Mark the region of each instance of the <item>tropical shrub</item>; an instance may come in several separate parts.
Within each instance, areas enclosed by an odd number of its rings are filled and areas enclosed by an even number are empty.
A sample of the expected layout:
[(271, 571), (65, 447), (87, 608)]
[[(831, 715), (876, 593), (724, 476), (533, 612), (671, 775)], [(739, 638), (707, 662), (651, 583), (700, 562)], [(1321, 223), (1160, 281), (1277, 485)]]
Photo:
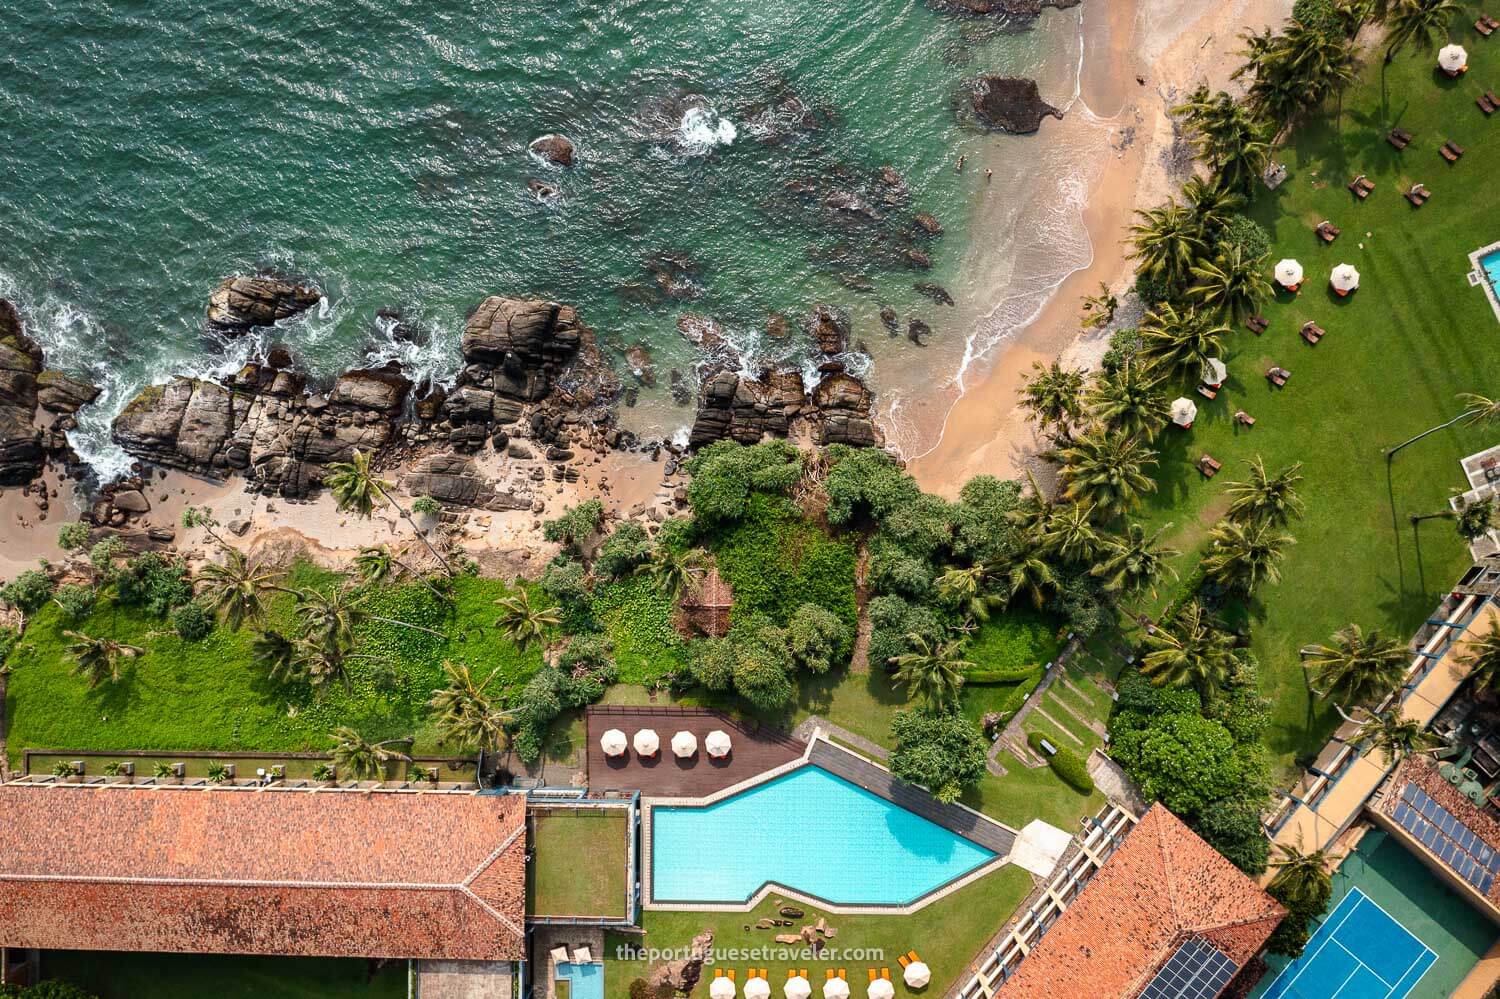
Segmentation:
[(147, 552), (131, 560), (115, 574), (115, 585), (119, 603), (125, 606), (141, 607), (148, 613), (157, 617), (165, 617), (173, 608), (192, 599), (192, 588), (186, 568), (179, 563), (159, 553)]
[(14, 579), (0, 588), (0, 599), (27, 615), (31, 615), (44, 606), (52, 594), (53, 584), (47, 574), (38, 569), (31, 569), (21, 573)]
[(58, 532), (58, 546), (66, 551), (79, 551), (87, 545), (89, 536), (89, 527), (81, 522), (71, 522), (60, 525)]
[(729, 441), (716, 442), (700, 450), (685, 466), (692, 476), (688, 489), (688, 500), (695, 517), (709, 526), (736, 520), (744, 514), (752, 491), (783, 493), (790, 489), (802, 476), (802, 456), (796, 447), (785, 441), (774, 440), (748, 446)]
[(1000, 480), (990, 475), (980, 475), (968, 480), (960, 490), (959, 502), (952, 510), (953, 532), (952, 545), (954, 553), (976, 564), (990, 564), (1013, 552), (1019, 541), (1019, 532), (1008, 516), (1019, 507), (1021, 492), (1020, 484), (1010, 480)]
[(587, 630), (592, 625), (591, 595), (588, 583), (588, 572), (581, 562), (565, 553), (561, 553), (544, 568), (539, 584), (543, 591), (559, 605), (562, 611), (562, 628), (571, 633)]
[(1046, 758), (1049, 766), (1056, 775), (1067, 784), (1083, 794), (1092, 794), (1095, 788), (1094, 781), (1087, 771), (1085, 762), (1072, 750), (1065, 746), (1055, 746), (1055, 751), (1049, 754), (1041, 746), (1041, 733), (1031, 732), (1028, 736), (1028, 742), (1038, 753)]
[(794, 506), (782, 497), (756, 494), (749, 499), (739, 520), (721, 531), (712, 545), (715, 565), (734, 592), (734, 618), (762, 613), (779, 625), (787, 624), (798, 607), (809, 602), (834, 613), (852, 631), (856, 623), (855, 578), (856, 552), (853, 543), (828, 536), (821, 527), (803, 520)]
[(576, 554), (599, 529), (604, 513), (602, 501), (594, 498), (566, 509), (562, 516), (543, 522), (543, 533), (547, 541), (561, 544), (567, 550)]
[(652, 549), (651, 539), (644, 528), (636, 521), (622, 521), (601, 545), (595, 559), (594, 568), (599, 575), (612, 579), (627, 575), (650, 558)]
[(190, 601), (172, 610), (170, 617), (171, 624), (179, 636), (186, 641), (195, 642), (207, 637), (213, 630), (215, 622), (212, 612), (196, 601)]
[[(1266, 230), (1252, 219), (1244, 215), (1234, 214), (1228, 221), (1218, 235), (1216, 249), (1220, 252), (1226, 252), (1238, 248), (1243, 259), (1252, 260), (1267, 256), (1271, 249), (1271, 240)], [(1316, 0), (1325, 4), (1329, 0)]]
[(114, 559), (124, 552), (124, 545), (117, 537), (107, 536), (94, 544), (90, 550), (90, 563), (95, 572), (104, 578), (112, 577), (114, 568)]
[(968, 789), (977, 785), (986, 773), (987, 744), (975, 723), (961, 715), (920, 711), (898, 711), (893, 717), (892, 732), (897, 744), (891, 756), (891, 771), (901, 779), (926, 787), (940, 800), (950, 803), (957, 800)]
[(227, 765), (219, 761), (211, 761), (207, 764), (206, 771), (207, 779), (212, 783), (226, 783), (230, 778), (230, 771)]
[(816, 604), (808, 603), (800, 606), (794, 613), (786, 628), (787, 642), (793, 659), (799, 666), (813, 673), (826, 673), (832, 668), (835, 659), (846, 655), (851, 641), (851, 632), (834, 613)]
[(825, 456), (831, 465), (824, 485), (830, 501), (825, 514), (829, 522), (836, 525), (845, 525), (864, 519), (881, 522), (903, 507), (917, 502), (922, 495), (914, 480), (904, 472), (892, 457), (882, 450), (871, 448), (851, 448), (841, 445), (833, 445), (826, 449)]
[(442, 504), (432, 496), (424, 495), (415, 498), (411, 506), (412, 511), (417, 514), (427, 516), (439, 516), (442, 511)]
[(80, 584), (67, 584), (57, 588), (53, 597), (67, 618), (75, 621), (88, 616), (95, 606), (97, 595), (92, 587)]

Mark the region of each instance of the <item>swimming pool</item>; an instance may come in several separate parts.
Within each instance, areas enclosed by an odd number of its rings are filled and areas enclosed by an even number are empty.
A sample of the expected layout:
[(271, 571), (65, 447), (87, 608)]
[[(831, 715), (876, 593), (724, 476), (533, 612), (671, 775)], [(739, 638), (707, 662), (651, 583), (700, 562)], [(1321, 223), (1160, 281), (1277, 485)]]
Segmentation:
[(837, 905), (904, 906), (993, 860), (997, 854), (933, 822), (812, 764), (707, 806), (654, 806), (651, 813), (652, 895), (653, 902), (746, 903), (768, 882)]
[(1485, 254), (1479, 258), (1479, 263), (1482, 270), (1492, 287), (1500, 291), (1500, 248)]
[(577, 963), (565, 962), (557, 964), (557, 978), (568, 983), (568, 999), (604, 999), (604, 969), (602, 963)]

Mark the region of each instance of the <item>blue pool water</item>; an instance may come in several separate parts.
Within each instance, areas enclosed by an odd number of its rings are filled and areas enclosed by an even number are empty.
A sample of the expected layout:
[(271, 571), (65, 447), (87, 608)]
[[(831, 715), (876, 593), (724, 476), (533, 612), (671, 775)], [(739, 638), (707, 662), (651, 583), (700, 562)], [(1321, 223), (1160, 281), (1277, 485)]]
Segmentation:
[(818, 767), (808, 765), (707, 807), (655, 807), (651, 818), (653, 898), (657, 901), (745, 903), (768, 881), (840, 905), (906, 905), (995, 858), (993, 852)]
[(1480, 257), (1480, 264), (1492, 287), (1500, 289), (1500, 250), (1496, 250)]
[(557, 976), (570, 982), (571, 999), (603, 999), (604, 993), (603, 981), (604, 973), (603, 963), (559, 963), (557, 967)]

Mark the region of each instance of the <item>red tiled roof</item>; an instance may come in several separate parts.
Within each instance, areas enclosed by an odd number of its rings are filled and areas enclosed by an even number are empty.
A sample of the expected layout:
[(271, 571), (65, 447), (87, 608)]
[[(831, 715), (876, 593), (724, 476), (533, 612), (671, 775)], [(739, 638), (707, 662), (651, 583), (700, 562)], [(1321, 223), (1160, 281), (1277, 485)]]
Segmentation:
[(5, 785), (0, 794), (0, 947), (520, 961), (524, 957), (525, 803), (521, 796), (423, 792), (419, 793), (64, 785)]
[(1241, 967), (1256, 954), (1285, 913), (1282, 907), (1160, 804), (1153, 806), (996, 993), (999, 999), (1053, 999), (1060, 996), (1091, 996), (1100, 999), (1125, 999), (1138, 993), (1176, 948), (1191, 936), (1202, 937)]

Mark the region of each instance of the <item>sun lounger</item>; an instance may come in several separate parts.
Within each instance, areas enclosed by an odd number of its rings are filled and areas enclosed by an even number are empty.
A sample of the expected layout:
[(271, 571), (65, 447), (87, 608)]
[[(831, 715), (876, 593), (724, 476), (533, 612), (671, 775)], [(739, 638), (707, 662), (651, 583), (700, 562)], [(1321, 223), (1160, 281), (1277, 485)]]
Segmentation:
[(920, 962), (917, 952), (913, 949), (914, 950), (909, 951), (907, 957), (913, 962)]
[(1415, 184), (1405, 195), (1408, 200), (1412, 203), (1414, 207), (1420, 207), (1430, 198), (1431, 194), (1422, 184)]
[(912, 962), (904, 955), (901, 955), (897, 957), (899, 965), (904, 969)]
[(1273, 366), (1267, 370), (1266, 375), (1267, 379), (1274, 385), (1278, 387), (1283, 387), (1289, 379), (1291, 373), (1286, 369), (1279, 366)]
[(568, 952), (566, 948), (562, 946), (552, 948), (549, 954), (553, 961), (560, 964), (569, 962)]
[(1246, 323), (1246, 327), (1253, 333), (1260, 335), (1268, 328), (1269, 324), (1268, 320), (1262, 315), (1254, 315)]
[(881, 977), (884, 979), (889, 981), (891, 978), (890, 968), (886, 967), (881, 968)]
[(878, 978), (878, 974), (875, 968), (868, 969), (869, 981), (873, 982)]
[(1301, 327), (1301, 336), (1310, 344), (1315, 344), (1325, 335), (1326, 331), (1321, 327), (1312, 321), (1308, 321)]
[(841, 979), (847, 980), (847, 974), (846, 969), (842, 967), (838, 969), (838, 977)]
[(799, 970), (800, 977), (807, 978), (808, 976), (808, 969), (803, 968)]
[(827, 968), (825, 976), (827, 980), (832, 980), (835, 976), (835, 970), (831, 968)]
[(1500, 108), (1500, 98), (1492, 91), (1487, 90), (1483, 96), (1495, 107)]
[(1214, 477), (1223, 465), (1215, 459), (1209, 454), (1205, 453), (1200, 458), (1197, 464), (1198, 469), (1205, 478), (1210, 478)]
[(1464, 149), (1448, 139), (1440, 148), (1440, 154), (1450, 163), (1456, 162), (1464, 153)]
[(1394, 128), (1387, 134), (1387, 142), (1399, 151), (1404, 149), (1412, 141), (1412, 135), (1404, 130), (1399, 128)]
[(1206, 385), (1199, 385), (1197, 389), (1198, 394), (1211, 401), (1216, 399), (1217, 391), (1211, 387)]
[(1341, 234), (1341, 230), (1335, 226), (1328, 220), (1324, 220), (1315, 227), (1315, 231), (1322, 240), (1327, 243), (1331, 243)]
[(593, 962), (591, 952), (588, 947), (580, 947), (574, 949), (572, 955), (572, 963), (579, 964), (589, 964)]
[(1485, 95), (1481, 95), (1475, 99), (1478, 106), (1486, 116), (1492, 115), (1498, 106)]
[(1487, 38), (1493, 34), (1497, 27), (1500, 27), (1500, 22), (1485, 13), (1478, 18), (1474, 24), (1476, 30), (1483, 36)]
[(1375, 189), (1375, 184), (1367, 178), (1363, 173), (1357, 176), (1347, 185), (1349, 190), (1358, 198), (1362, 200), (1368, 197), (1371, 192)]
[(1254, 427), (1256, 419), (1243, 410), (1239, 410), (1233, 415), (1236, 422), (1247, 427)]
[(728, 979), (732, 981), (736, 980), (737, 969), (730, 968), (726, 970)]

